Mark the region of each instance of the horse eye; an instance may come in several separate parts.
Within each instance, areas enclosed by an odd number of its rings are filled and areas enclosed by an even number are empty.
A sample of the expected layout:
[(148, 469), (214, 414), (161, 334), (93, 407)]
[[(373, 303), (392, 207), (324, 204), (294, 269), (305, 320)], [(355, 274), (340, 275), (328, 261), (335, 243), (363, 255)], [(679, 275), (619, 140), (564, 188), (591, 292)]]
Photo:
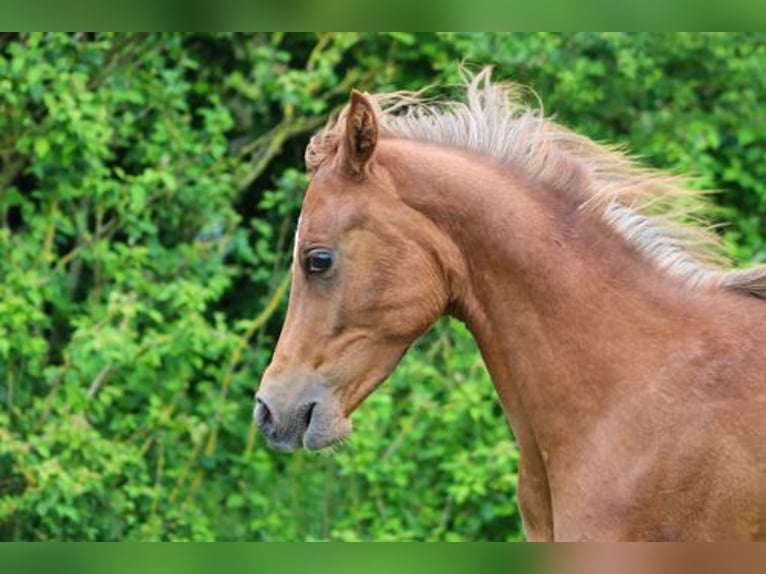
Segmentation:
[(332, 266), (333, 260), (333, 255), (330, 251), (322, 250), (318, 250), (309, 254), (307, 261), (307, 271), (312, 274), (319, 273), (326, 271)]

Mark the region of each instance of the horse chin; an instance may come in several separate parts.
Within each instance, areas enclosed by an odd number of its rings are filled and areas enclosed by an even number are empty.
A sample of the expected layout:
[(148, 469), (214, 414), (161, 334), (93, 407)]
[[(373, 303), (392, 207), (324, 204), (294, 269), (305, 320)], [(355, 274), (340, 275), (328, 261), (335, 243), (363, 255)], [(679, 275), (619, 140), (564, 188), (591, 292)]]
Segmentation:
[(349, 435), (352, 429), (352, 425), (350, 419), (346, 417), (318, 412), (313, 416), (308, 427), (303, 435), (302, 442), (303, 447), (308, 450), (316, 451), (328, 448), (340, 443)]

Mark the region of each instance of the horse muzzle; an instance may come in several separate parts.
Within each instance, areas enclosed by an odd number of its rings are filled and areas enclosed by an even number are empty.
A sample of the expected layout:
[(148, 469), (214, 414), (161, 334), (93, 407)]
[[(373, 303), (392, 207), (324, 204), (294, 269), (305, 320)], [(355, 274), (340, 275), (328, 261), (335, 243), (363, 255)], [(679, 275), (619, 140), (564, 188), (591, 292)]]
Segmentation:
[(274, 376), (264, 376), (255, 399), (254, 421), (272, 449), (287, 452), (293, 451), (302, 446), (310, 450), (318, 450), (340, 442), (348, 435), (351, 429), (351, 424), (348, 418), (344, 416), (341, 404), (331, 391), (329, 383), (324, 377), (312, 371)]

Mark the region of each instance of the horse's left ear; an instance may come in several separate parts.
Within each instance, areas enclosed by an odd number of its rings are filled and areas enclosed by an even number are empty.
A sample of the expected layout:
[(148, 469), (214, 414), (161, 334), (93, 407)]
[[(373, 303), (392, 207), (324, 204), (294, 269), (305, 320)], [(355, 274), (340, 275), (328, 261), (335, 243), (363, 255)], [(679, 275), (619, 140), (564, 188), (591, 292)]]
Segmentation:
[(344, 166), (351, 176), (359, 177), (364, 174), (367, 165), (373, 154), (378, 138), (378, 126), (375, 107), (369, 96), (356, 90), (352, 90), (346, 122), (345, 145), (343, 161)]

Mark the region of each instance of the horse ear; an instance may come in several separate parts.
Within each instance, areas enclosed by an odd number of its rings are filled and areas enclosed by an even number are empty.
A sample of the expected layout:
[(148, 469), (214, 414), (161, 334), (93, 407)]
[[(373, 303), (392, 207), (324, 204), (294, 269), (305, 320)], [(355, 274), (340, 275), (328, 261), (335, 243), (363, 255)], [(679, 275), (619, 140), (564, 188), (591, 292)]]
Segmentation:
[(365, 168), (372, 156), (378, 139), (378, 126), (375, 107), (369, 96), (356, 90), (352, 90), (346, 122), (345, 143), (343, 162), (345, 169), (353, 176), (361, 176), (364, 172)]

